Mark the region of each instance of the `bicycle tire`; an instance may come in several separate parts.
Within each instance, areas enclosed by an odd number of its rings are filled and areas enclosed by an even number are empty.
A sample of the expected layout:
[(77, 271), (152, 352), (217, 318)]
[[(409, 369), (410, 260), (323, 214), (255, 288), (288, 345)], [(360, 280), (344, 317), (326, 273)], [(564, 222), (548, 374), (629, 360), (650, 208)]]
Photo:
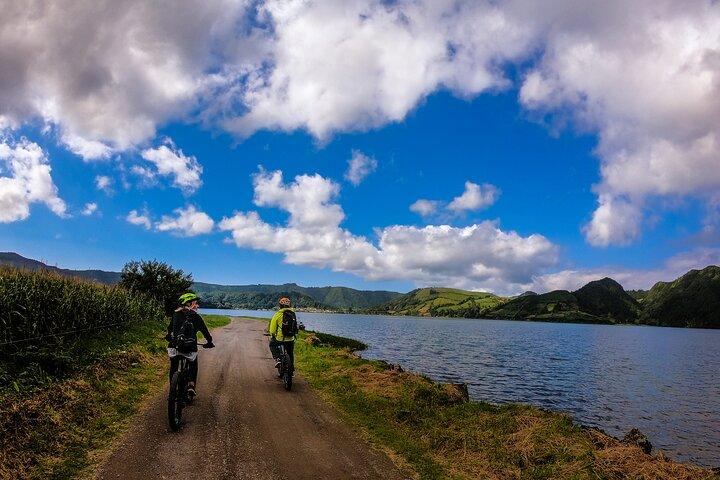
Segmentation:
[(171, 430), (176, 431), (179, 429), (182, 416), (184, 388), (183, 385), (182, 372), (175, 372), (170, 383), (170, 391), (168, 397), (168, 419)]
[(283, 380), (284, 388), (288, 391), (290, 391), (292, 387), (292, 370), (290, 367), (290, 362), (289, 355), (286, 354), (283, 360)]

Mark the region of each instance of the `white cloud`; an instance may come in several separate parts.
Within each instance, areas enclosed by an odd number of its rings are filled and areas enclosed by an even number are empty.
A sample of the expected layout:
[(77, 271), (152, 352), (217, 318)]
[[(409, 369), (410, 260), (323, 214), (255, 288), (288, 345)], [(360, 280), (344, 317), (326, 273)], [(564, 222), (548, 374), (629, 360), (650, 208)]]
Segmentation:
[[(28, 9), (22, 1), (3, 4), (0, 91), (0, 128), (14, 128), (35, 119), (54, 126), (63, 144), (86, 159), (100, 158), (144, 144), (155, 137), (158, 126), (174, 121), (199, 121), (211, 128), (219, 125), (243, 137), (262, 129), (306, 130), (323, 142), (337, 132), (365, 130), (401, 121), (435, 91), (448, 90), (463, 99), (512, 86), (505, 67), (515, 68), (521, 81), (519, 101), (525, 108), (560, 127), (569, 125), (598, 135), (601, 180), (595, 189), (600, 202), (595, 217), (607, 217), (621, 201), (636, 213), (631, 222), (604, 219), (612, 232), (599, 233), (599, 220), (585, 228), (588, 241), (598, 245), (627, 243), (639, 235), (647, 206), (660, 197), (691, 196), (707, 202), (720, 188), (720, 81), (720, 3), (673, 0), (608, 1), (600, 3), (559, 0), (460, 0), (452, 2), (425, 0), (319, 2), (275, 0), (258, 2), (223, 0), (154, 1), (118, 0), (109, 7), (107, 2), (41, 3), (42, 8)], [(172, 174), (180, 186), (193, 191), (199, 183), (176, 170)]]
[(395, 225), (378, 230), (379, 246), (340, 227), (344, 214), (340, 206), (331, 201), (340, 191), (336, 183), (318, 176), (299, 175), (290, 186), (283, 183), (282, 172), (261, 172), (255, 176), (255, 202), (257, 206), (278, 207), (290, 213), (286, 226), (272, 225), (262, 220), (257, 212), (238, 212), (218, 223), (221, 230), (230, 232), (234, 243), (240, 248), (249, 248), (283, 254), (286, 262), (351, 273), (369, 280), (411, 280), (421, 284), (440, 284), (462, 288), (491, 289), (499, 293), (513, 293), (532, 282), (532, 278), (557, 262), (558, 248), (540, 234), (523, 237), (514, 232), (504, 232), (493, 222), (484, 222), (464, 228), (457, 228), (446, 225), (418, 227)]
[(85, 204), (85, 207), (81, 213), (82, 215), (87, 216), (93, 215), (97, 210), (98, 208), (97, 204), (93, 202)]
[(559, 289), (573, 291), (578, 289), (590, 282), (607, 277), (611, 278), (619, 283), (627, 290), (649, 290), (657, 281), (671, 282), (693, 269), (702, 269), (710, 265), (720, 265), (720, 248), (698, 248), (696, 249), (678, 254), (670, 258), (660, 268), (642, 269), (636, 269), (613, 267), (603, 267), (591, 269), (568, 270), (537, 276), (529, 289), (541, 293)]
[(357, 186), (361, 183), (363, 179), (377, 169), (377, 162), (374, 158), (368, 157), (361, 152), (353, 149), (352, 157), (348, 162), (348, 169), (345, 174), (345, 179), (346, 179), (355, 186)]
[(131, 224), (141, 226), (148, 230), (152, 227), (152, 223), (147, 212), (140, 213), (136, 210), (132, 210), (125, 219)]
[(453, 214), (459, 214), (468, 210), (478, 210), (490, 206), (496, 201), (500, 194), (500, 190), (493, 185), (487, 183), (479, 185), (469, 181), (465, 181), (465, 190), (463, 194), (455, 198), (449, 203), (437, 200), (420, 199), (410, 206), (410, 210), (420, 214), (425, 217), (435, 215), (441, 208), (449, 211)]
[(526, 75), (519, 99), (526, 107), (544, 113), (569, 116), (579, 125), (599, 132), (600, 142), (597, 151), (601, 158), (601, 183), (594, 188), (599, 197), (599, 207), (585, 231), (587, 239), (593, 245), (626, 245), (639, 235), (643, 221), (643, 210), (650, 200), (659, 196), (692, 196), (706, 200), (720, 188), (720, 149), (717, 126), (720, 120), (720, 5), (715, 2), (688, 3), (668, 1), (642, 1), (631, 4), (613, 1), (596, 7), (587, 5), (562, 11), (550, 4), (545, 14), (551, 16), (558, 33), (548, 35), (541, 60)]
[(95, 177), (95, 184), (97, 189), (104, 191), (107, 193), (112, 193), (112, 179), (107, 176), (99, 175)]
[(229, 128), (244, 135), (263, 128), (291, 130), (303, 127), (322, 140), (336, 131), (367, 129), (400, 120), (424, 98), (440, 88), (448, 88), (463, 96), (507, 85), (508, 81), (497, 67), (497, 59), (514, 59), (526, 50), (529, 40), (522, 27), (508, 24), (503, 12), (486, 2), (462, 2), (450, 4), (431, 1), (372, 2), (355, 0), (343, 2), (296, 2), (266, 1), (263, 9), (273, 21), (274, 31), (271, 54), (273, 69), (264, 73), (244, 91), (243, 99), (251, 111), (226, 123)]
[(462, 195), (453, 199), (448, 206), (448, 209), (458, 212), (465, 210), (475, 210), (487, 207), (493, 204), (496, 200), (500, 193), (498, 188), (490, 184), (479, 185), (468, 181), (465, 184), (465, 190)]
[(66, 217), (66, 203), (58, 197), (57, 189), (51, 177), (51, 167), (47, 157), (39, 145), (22, 138), (18, 143), (4, 139), (0, 145), (0, 190), (0, 223), (8, 223), (26, 219), (30, 214), (30, 203), (43, 203), (54, 213), (61, 217)]
[(159, 231), (170, 231), (177, 232), (179, 235), (189, 237), (212, 232), (214, 227), (214, 222), (206, 213), (199, 211), (192, 205), (184, 209), (180, 208), (174, 210), (176, 217), (163, 216), (160, 222), (155, 223), (155, 229)]
[(189, 114), (197, 105), (197, 96), (204, 91), (213, 74), (207, 73), (224, 60), (233, 44), (243, 44), (236, 29), (245, 13), (246, 3), (227, 0), (190, 0), (181, 4), (167, 0), (147, 3), (139, 0), (119, 0), (115, 2), (72, 2), (61, 5), (53, 2), (43, 2), (30, 9), (25, 2), (4, 2), (2, 24), (3, 49), (0, 56), (3, 72), (0, 82), (0, 114), (13, 126), (36, 117), (57, 126), (61, 139), (72, 150), (88, 159), (102, 157), (110, 150), (125, 150), (153, 138), (158, 124)]
[(591, 221), (583, 230), (589, 243), (596, 246), (621, 245), (628, 245), (639, 236), (642, 215), (641, 206), (623, 199), (605, 195), (601, 195), (599, 200), (600, 205), (595, 211)]
[(109, 158), (113, 152), (112, 148), (99, 141), (91, 140), (72, 134), (66, 134), (60, 139), (70, 151), (82, 157), (85, 161), (100, 160), (105, 160)]
[(410, 206), (410, 210), (419, 214), (423, 216), (430, 216), (435, 214), (438, 210), (442, 202), (438, 201), (423, 199), (419, 199), (414, 203)]
[[(141, 152), (142, 158), (153, 163), (156, 167), (160, 175), (168, 176), (172, 176), (174, 185), (186, 191), (192, 192), (201, 186), (202, 182), (200, 176), (203, 170), (201, 165), (197, 161), (195, 157), (186, 157), (181, 150), (175, 148), (175, 145), (168, 141), (169, 145), (163, 145), (155, 149), (146, 149)], [(150, 179), (154, 178), (154, 173), (145, 168), (136, 166), (132, 171)]]

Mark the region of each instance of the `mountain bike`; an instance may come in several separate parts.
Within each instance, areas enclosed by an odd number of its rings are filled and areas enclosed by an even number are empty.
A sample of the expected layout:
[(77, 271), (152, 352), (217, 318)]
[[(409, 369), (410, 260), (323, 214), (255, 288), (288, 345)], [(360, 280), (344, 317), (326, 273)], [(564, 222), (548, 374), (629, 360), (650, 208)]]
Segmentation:
[[(179, 360), (178, 371), (174, 372), (170, 382), (170, 388), (168, 398), (168, 419), (170, 427), (173, 431), (177, 431), (180, 426), (183, 408), (193, 402), (194, 395), (188, 391), (188, 386), (190, 378), (190, 361), (184, 355), (179, 355)], [(207, 344), (197, 344), (207, 349)]]
[[(278, 366), (278, 377), (282, 379), (284, 387), (287, 391), (291, 390), (294, 372), (294, 365), (288, 353), (287, 352), (284, 344), (280, 343), (278, 346), (280, 350), (280, 363)], [(264, 332), (263, 336), (270, 336), (270, 333)]]

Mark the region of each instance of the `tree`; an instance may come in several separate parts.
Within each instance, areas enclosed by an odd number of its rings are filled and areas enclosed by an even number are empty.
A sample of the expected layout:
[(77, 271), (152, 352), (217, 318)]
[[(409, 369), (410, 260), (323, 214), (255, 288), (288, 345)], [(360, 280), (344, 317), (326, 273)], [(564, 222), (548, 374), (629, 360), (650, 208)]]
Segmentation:
[(119, 284), (132, 291), (146, 294), (163, 303), (166, 313), (170, 315), (177, 305), (178, 297), (189, 290), (193, 282), (191, 274), (186, 274), (181, 270), (176, 270), (164, 263), (156, 260), (146, 261), (129, 261), (123, 268)]

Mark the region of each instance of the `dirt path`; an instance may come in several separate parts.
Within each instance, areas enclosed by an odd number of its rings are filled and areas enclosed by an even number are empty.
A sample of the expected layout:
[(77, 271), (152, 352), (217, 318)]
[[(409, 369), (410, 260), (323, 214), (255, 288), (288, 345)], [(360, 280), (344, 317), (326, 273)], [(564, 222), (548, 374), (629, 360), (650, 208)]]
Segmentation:
[[(224, 479), (406, 479), (384, 454), (372, 449), (313, 392), (303, 378), (296, 374), (292, 392), (286, 392), (276, 374), (267, 346), (267, 338), (261, 335), (266, 324), (255, 320), (234, 318), (230, 325), (213, 331), (216, 348), (199, 352), (198, 398), (183, 413), (183, 423), (179, 432), (169, 430), (167, 419), (166, 390), (156, 396), (136, 418), (133, 425), (97, 472), (97, 479), (158, 479), (199, 478)], [(281, 446), (289, 447), (286, 454), (281, 453)]]

